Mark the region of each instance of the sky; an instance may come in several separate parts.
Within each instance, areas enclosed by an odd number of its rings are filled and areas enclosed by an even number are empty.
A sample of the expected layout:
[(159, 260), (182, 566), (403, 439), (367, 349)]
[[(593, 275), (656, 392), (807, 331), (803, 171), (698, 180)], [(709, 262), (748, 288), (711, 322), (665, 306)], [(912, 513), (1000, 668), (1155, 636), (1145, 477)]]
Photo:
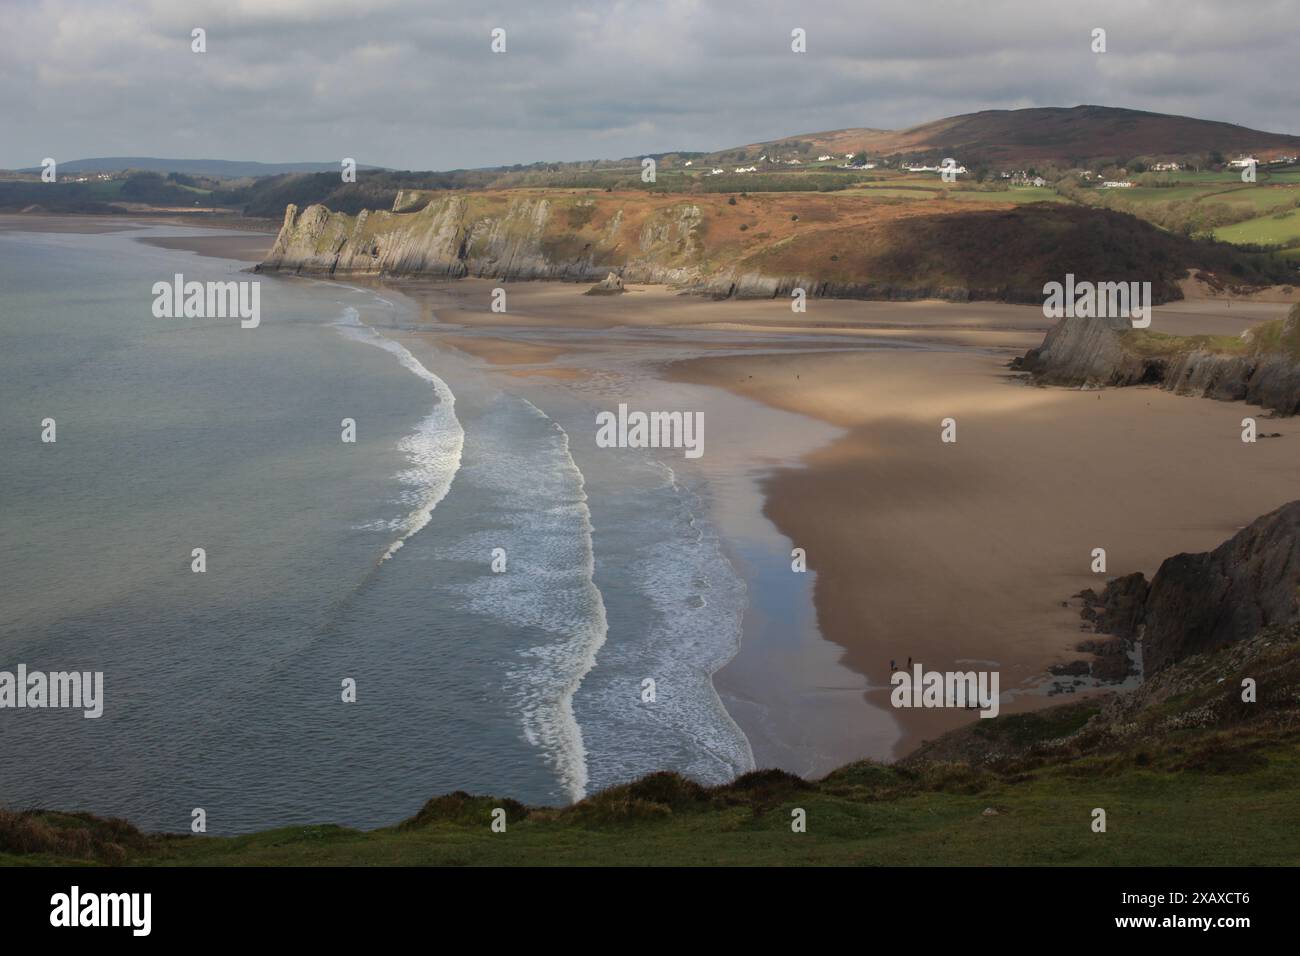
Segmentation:
[[(1063, 0), (715, 2), (664, 0), (625, 2), (370, 0), (0, 0), (0, 169), (107, 155), (334, 163), (347, 156), (363, 164), (422, 170), (633, 156), (676, 150), (712, 150), (796, 134), (848, 127), (901, 128), (974, 110), (1103, 104), (1221, 120), (1275, 132), (1300, 134), (1300, 100), (1294, 93), (1300, 58), (1300, 0), (1188, 0), (1077, 2)], [(206, 53), (192, 52), (193, 29), (206, 30)], [(794, 29), (806, 31), (806, 53), (791, 51)], [(1096, 28), (1105, 29), (1106, 52), (1092, 52)], [(495, 29), (504, 30), (505, 53), (491, 51)]]

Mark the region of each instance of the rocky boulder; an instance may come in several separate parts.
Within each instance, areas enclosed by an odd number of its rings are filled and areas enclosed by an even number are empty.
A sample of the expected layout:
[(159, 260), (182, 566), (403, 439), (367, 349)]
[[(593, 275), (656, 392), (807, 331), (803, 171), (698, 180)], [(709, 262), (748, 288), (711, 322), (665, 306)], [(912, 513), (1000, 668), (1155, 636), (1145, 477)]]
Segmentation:
[(1074, 386), (1125, 386), (1159, 379), (1163, 373), (1159, 365), (1130, 354), (1123, 345), (1120, 333), (1132, 327), (1128, 318), (1067, 317), (1059, 320), (1048, 332), (1042, 345), (1030, 351), (1017, 363), (1017, 367), (1033, 374), (1035, 380), (1044, 384)]
[(1148, 586), (1140, 573), (1111, 581), (1101, 597), (1106, 632), (1118, 634), (1142, 627), (1142, 656), (1145, 673), (1155, 673), (1189, 656), (1248, 639), (1270, 624), (1284, 626), (1300, 622), (1300, 501), (1292, 502), (1258, 519), (1211, 552), (1178, 554), (1163, 562)]
[(588, 295), (617, 295), (626, 292), (622, 278), (614, 272), (609, 272), (605, 279), (590, 288), (585, 294)]

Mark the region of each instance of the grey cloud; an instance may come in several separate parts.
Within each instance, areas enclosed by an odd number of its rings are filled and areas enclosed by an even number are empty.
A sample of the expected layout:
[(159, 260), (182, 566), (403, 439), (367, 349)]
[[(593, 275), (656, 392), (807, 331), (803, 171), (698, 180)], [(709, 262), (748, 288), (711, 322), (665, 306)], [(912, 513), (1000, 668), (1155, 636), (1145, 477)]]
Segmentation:
[[(1139, 3), (1117, 0), (1070, 6), (1006, 0), (971, 3), (751, 2), (620, 2), (432, 3), (415, 0), (237, 0), (190, 2), (129, 0), (19, 0), (8, 5), (0, 49), (0, 79), (4, 85), (0, 166), (31, 166), (44, 156), (175, 155), (280, 161), (354, 156), (364, 162), (423, 169), (631, 155), (679, 148), (705, 150), (792, 134), (848, 126), (901, 127), (977, 109), (1094, 103), (1189, 114), (1283, 132), (1300, 133), (1300, 105), (1278, 85), (1297, 61), (1296, 0), (1272, 0), (1244, 8), (1208, 0)], [(196, 25), (208, 30), (208, 54), (189, 53), (189, 30)], [(508, 30), (508, 54), (489, 53), (489, 32), (495, 25)], [(1107, 29), (1109, 52), (1100, 57), (1089, 50), (1091, 28)], [(808, 30), (808, 54), (789, 52), (791, 28)]]

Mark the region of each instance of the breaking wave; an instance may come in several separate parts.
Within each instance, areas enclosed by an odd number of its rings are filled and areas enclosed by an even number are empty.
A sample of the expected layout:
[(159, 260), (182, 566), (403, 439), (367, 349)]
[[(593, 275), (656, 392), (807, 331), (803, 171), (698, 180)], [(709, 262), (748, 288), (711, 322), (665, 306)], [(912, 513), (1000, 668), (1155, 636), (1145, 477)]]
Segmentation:
[(465, 437), (463, 429), (455, 413), (455, 396), (446, 383), (417, 360), (408, 349), (361, 322), (357, 308), (346, 306), (341, 317), (332, 325), (346, 338), (382, 349), (394, 355), (404, 367), (431, 385), (437, 401), (430, 413), (397, 445), (411, 465), (395, 477), (407, 487), (402, 497), (412, 510), (393, 525), (399, 536), (391, 542), (380, 559), (381, 563), (392, 557), (408, 539), (428, 524), (434, 510), (447, 494), (460, 467)]

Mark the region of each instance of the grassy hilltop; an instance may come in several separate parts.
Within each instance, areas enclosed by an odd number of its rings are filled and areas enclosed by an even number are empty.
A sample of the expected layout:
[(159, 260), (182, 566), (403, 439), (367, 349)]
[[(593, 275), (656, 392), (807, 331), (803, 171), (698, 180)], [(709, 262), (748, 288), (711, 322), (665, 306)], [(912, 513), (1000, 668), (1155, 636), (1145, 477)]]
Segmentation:
[[(529, 808), (509, 799), (453, 794), (432, 799), (414, 816), (397, 826), (366, 832), (330, 825), (292, 827), (232, 838), (144, 834), (124, 822), (53, 812), (0, 813), (0, 864), (253, 865), (998, 865), (1294, 865), (1300, 862), (1300, 831), (1295, 825), (1300, 783), (1300, 628), (1272, 628), (1247, 641), (1187, 659), (1160, 672), (1128, 696), (1087, 699), (1036, 713), (981, 720), (932, 742), (898, 765), (856, 762), (814, 782), (777, 771), (758, 771), (723, 787), (705, 788), (666, 772), (596, 794), (567, 808)], [(1258, 703), (1241, 702), (1242, 677), (1258, 681)], [(494, 808), (506, 810), (507, 832), (494, 834), (489, 826)], [(791, 832), (792, 810), (806, 811), (807, 832)], [(1092, 832), (1092, 810), (1106, 810), (1107, 832)]]

